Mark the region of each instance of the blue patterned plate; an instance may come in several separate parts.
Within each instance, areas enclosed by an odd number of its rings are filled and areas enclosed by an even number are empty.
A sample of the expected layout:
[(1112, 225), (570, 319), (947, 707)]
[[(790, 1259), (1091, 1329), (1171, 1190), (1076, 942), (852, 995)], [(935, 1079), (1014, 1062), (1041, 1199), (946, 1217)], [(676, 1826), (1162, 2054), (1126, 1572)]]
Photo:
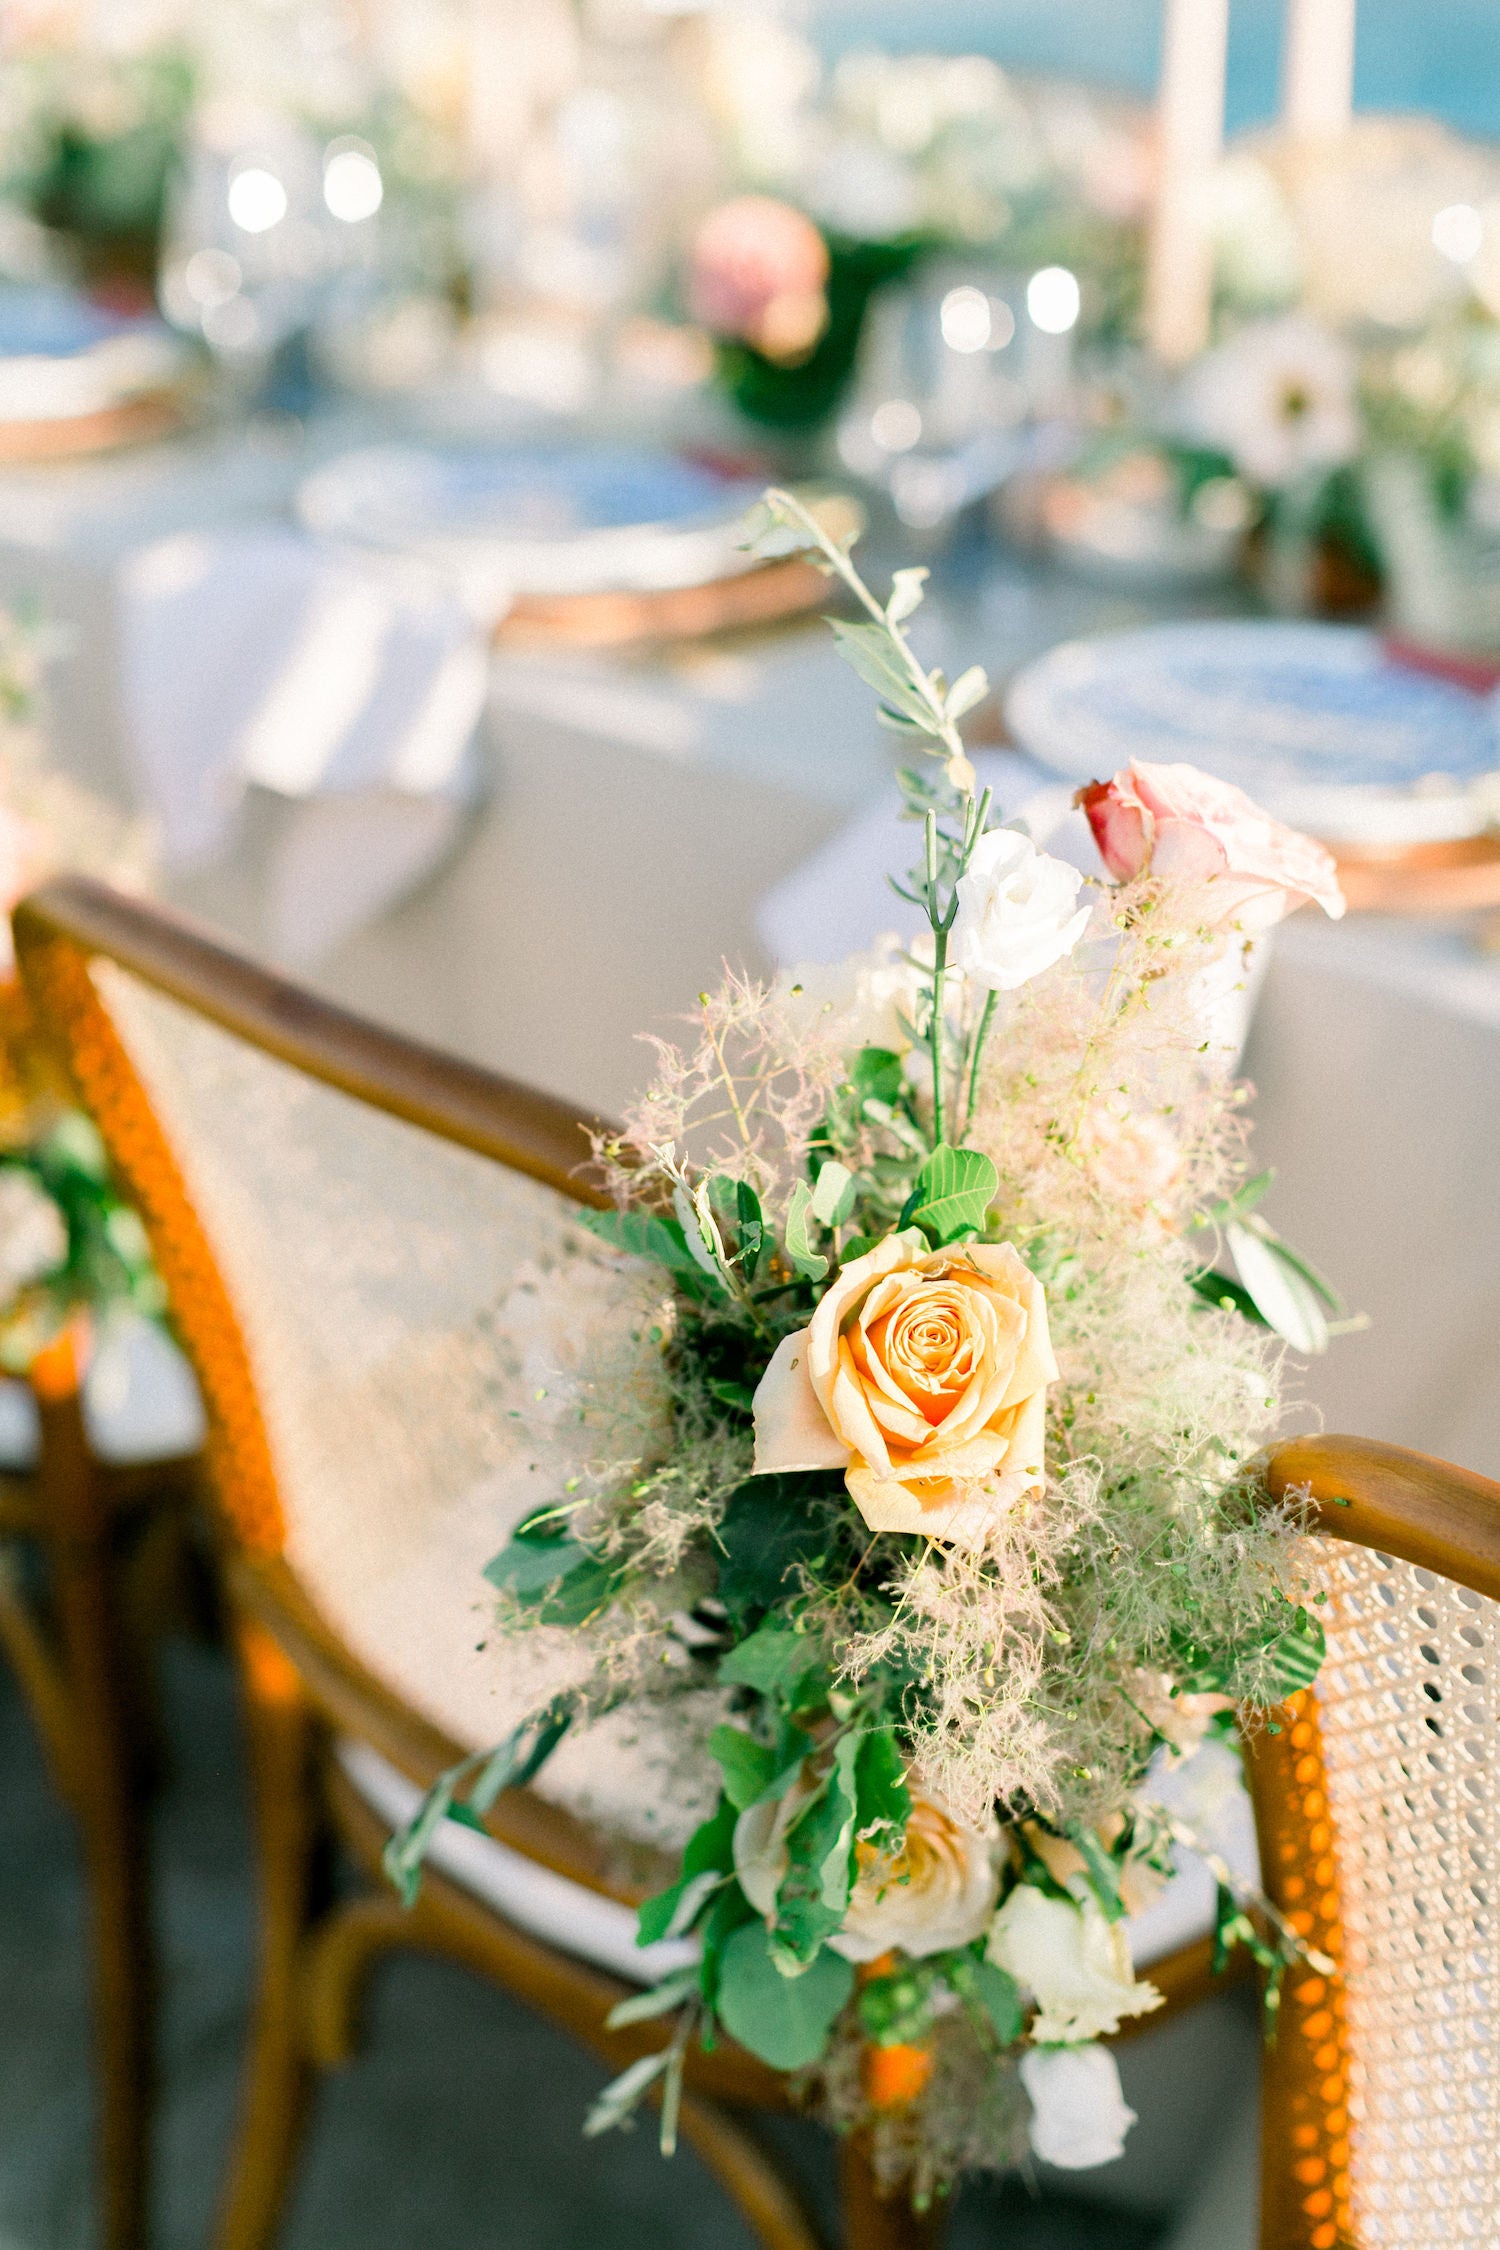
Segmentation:
[(739, 546), (741, 521), (758, 489), (675, 455), (620, 447), (521, 444), (442, 448), (383, 446), (342, 455), (313, 474), (302, 487), (298, 504), (303, 521), (316, 532), (396, 551), (421, 554), (455, 569), (474, 586), (530, 594), (592, 593), (617, 588), (647, 591), (700, 584), (744, 569), (750, 559)]
[(1106, 777), (1131, 759), (1191, 763), (1239, 786), (1276, 817), (1331, 840), (1374, 844), (1431, 841), (1478, 833), (1488, 821), (1471, 785), (1500, 765), (1495, 701), (1388, 660), (1377, 636), (1359, 629), (1301, 622), (1224, 621), (1160, 626), (1063, 644), (1023, 670), (1010, 686), (1006, 708), (1011, 731), (1022, 748), (1066, 778), (1080, 782)]

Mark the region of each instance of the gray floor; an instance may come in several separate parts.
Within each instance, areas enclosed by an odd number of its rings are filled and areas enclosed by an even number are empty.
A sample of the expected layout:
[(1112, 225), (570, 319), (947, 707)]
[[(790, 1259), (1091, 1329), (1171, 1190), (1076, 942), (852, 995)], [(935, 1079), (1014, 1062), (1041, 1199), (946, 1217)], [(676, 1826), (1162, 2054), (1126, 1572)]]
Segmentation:
[[(577, 2130), (601, 2074), (569, 2045), (498, 1991), (448, 1966), (412, 1958), (394, 1963), (377, 1979), (365, 2048), (356, 2063), (325, 2089), (282, 2250), (676, 2250), (749, 2250), (749, 2238), (690, 2154), (663, 2165), (646, 2131), (587, 2144)], [(158, 1857), (166, 1970), (165, 2094), (158, 2250), (201, 2250), (232, 2112), (249, 1962), (251, 1902), (244, 1877), (245, 1823), (227, 1668), (214, 1652), (179, 1647), (167, 1662), (174, 1767), (160, 1809)], [(10, 1677), (0, 1671), (0, 2250), (85, 2250), (93, 2243), (81, 1887), (68, 1821), (48, 1793), (25, 1713)], [(951, 2233), (954, 2250), (1152, 2250), (1161, 2230), (1151, 2216), (1109, 2212), (1014, 2184), (966, 2193)], [(788, 2146), (815, 2201), (827, 2194), (827, 2147), (815, 2128), (793, 2125)]]

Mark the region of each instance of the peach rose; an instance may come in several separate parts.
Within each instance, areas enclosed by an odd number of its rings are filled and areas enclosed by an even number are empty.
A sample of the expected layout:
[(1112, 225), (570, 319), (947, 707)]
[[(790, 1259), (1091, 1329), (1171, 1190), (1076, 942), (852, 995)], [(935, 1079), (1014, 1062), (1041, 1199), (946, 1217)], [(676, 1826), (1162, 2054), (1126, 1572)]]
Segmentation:
[(766, 196), (746, 195), (731, 200), (710, 211), (699, 227), (691, 248), (688, 296), (693, 317), (718, 335), (742, 339), (773, 360), (789, 362), (806, 355), (818, 341), (828, 318), (825, 290), (829, 269), (828, 249), (818, 228), (802, 212)]
[[(969, 1944), (988, 1928), (998, 1895), (997, 1832), (981, 1833), (960, 1823), (937, 1801), (914, 1792), (904, 1841), (898, 1852), (884, 1853), (866, 1841), (856, 1844), (858, 1873), (842, 1928), (827, 1941), (831, 1948), (856, 1963), (871, 1962), (895, 1948), (916, 1959)], [(763, 1916), (774, 1916), (778, 1890), (789, 1866), (788, 1831), (815, 1784), (801, 1776), (784, 1798), (754, 1805), (740, 1816), (734, 1835), (735, 1870), (749, 1903)]]
[(806, 1328), (782, 1340), (755, 1394), (756, 1474), (843, 1467), (849, 1492), (871, 1530), (920, 1533), (970, 1546), (981, 1546), (998, 1513), (1044, 1482), (1045, 1387), (1057, 1379), (1042, 1287), (1010, 1244), (973, 1243), (933, 1251), (919, 1229), (893, 1235), (837, 1273)]
[(1212, 884), (1208, 913), (1214, 923), (1237, 922), (1246, 930), (1263, 930), (1308, 900), (1315, 900), (1335, 919), (1345, 911), (1333, 857), (1317, 842), (1269, 818), (1242, 791), (1187, 764), (1160, 765), (1134, 760), (1107, 783), (1094, 783), (1079, 791), (1074, 801), (1084, 809), (1108, 872), (1120, 882), (1147, 872), (1170, 882)]

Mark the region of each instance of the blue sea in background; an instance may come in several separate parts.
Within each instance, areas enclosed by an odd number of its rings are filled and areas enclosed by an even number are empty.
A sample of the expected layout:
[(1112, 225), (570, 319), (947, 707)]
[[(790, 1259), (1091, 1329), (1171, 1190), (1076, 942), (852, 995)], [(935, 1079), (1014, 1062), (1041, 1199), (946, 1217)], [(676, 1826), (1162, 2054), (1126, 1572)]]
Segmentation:
[[(1122, 88), (1148, 92), (1156, 82), (1162, 12), (1161, 0), (922, 0), (811, 0), (814, 35), (830, 56), (863, 44), (899, 51), (979, 51), (1015, 69), (1064, 74)], [(1356, 58), (1356, 105), (1367, 109), (1434, 112), (1464, 132), (1500, 138), (1500, 0), (1360, 0)], [(1284, 0), (1232, 0), (1227, 105), (1230, 129), (1269, 118), (1276, 108)]]

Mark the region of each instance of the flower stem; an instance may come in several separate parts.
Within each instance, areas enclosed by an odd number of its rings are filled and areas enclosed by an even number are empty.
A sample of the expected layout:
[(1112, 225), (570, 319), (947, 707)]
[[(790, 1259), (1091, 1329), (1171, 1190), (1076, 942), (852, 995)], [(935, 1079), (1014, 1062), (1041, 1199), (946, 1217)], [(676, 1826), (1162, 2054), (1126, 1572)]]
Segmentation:
[(970, 1058), (966, 1102), (962, 1131), (966, 1135), (974, 1112), (983, 1056), (999, 1000), (999, 990), (990, 989), (974, 1036)]

